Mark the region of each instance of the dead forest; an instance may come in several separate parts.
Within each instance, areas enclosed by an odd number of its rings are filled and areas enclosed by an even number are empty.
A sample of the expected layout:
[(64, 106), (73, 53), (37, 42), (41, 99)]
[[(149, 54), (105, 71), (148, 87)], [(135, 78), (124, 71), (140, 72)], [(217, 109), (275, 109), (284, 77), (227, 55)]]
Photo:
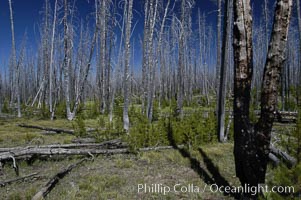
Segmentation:
[[(33, 9), (20, 11), (19, 6), (25, 4), (20, 0), (7, 0), (0, 3), (1, 18), (8, 26), (0, 30), (1, 37), (0, 72), (0, 199), (216, 199), (298, 199), (301, 195), (301, 23), (300, 0), (142, 0), (43, 0), (36, 19), (31, 19), (35, 30), (20, 30), (21, 13), (37, 12)], [(263, 185), (270, 187), (293, 188), (293, 191), (282, 190), (268, 191), (261, 189), (257, 191), (225, 191), (213, 192), (208, 188), (213, 185), (220, 188), (245, 186), (256, 187)], [(141, 192), (139, 188), (141, 184), (169, 188), (179, 186), (180, 190), (166, 193), (146, 189)], [(191, 193), (182, 189), (194, 185)], [(196, 188), (205, 188), (202, 192), (195, 192)]]

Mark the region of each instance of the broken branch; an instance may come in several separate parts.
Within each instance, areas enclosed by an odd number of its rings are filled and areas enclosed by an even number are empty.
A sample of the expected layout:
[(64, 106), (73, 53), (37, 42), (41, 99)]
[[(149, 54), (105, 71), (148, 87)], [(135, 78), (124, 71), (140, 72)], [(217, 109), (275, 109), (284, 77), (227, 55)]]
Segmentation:
[(3, 187), (14, 182), (21, 181), (28, 178), (35, 178), (38, 173), (33, 173), (22, 177), (20, 177), (13, 179), (5, 181), (1, 181), (0, 183), (0, 186)]
[(85, 159), (82, 159), (76, 163), (68, 166), (66, 169), (64, 169), (51, 178), (43, 188), (33, 196), (32, 200), (37, 200), (45, 198), (51, 191), (56, 185), (59, 181), (59, 180), (63, 178), (70, 172), (76, 167), (85, 161), (89, 160), (87, 158), (83, 158)]

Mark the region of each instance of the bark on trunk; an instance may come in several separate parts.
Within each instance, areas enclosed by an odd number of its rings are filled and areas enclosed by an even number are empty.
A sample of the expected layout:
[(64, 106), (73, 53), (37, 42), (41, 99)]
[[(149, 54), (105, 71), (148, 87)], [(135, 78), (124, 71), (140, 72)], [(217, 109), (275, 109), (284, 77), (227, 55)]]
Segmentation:
[[(272, 126), (275, 117), (280, 76), (283, 63), (285, 59), (285, 53), (289, 22), (291, 10), (292, 0), (278, 0), (276, 8), (273, 28), (266, 62), (264, 71), (264, 75), (262, 85), (261, 108), (261, 115), (259, 121), (255, 126), (251, 124), (249, 119), (250, 93), (253, 67), (252, 64), (252, 22), (250, 0), (235, 0), (234, 6), (235, 8), (234, 20), (235, 18), (234, 35), (235, 63), (234, 105), (234, 126), (235, 136), (234, 154), (235, 158), (236, 174), (242, 185), (248, 184), (251, 186), (256, 186), (260, 183), (264, 183), (268, 159)], [(249, 194), (245, 194), (251, 198), (257, 199), (257, 195), (253, 197)]]
[[(11, 27), (12, 43), (11, 67), (13, 70), (14, 74), (13, 76), (14, 80), (12, 80), (13, 86), (12, 84), (11, 90), (12, 88), (12, 95), (15, 91), (16, 92), (17, 100), (17, 115), (20, 119), (21, 115), (21, 102), (20, 97), (19, 78), (20, 74), (19, 70), (19, 66), (17, 64), (16, 45), (15, 42), (14, 23), (13, 15), (12, 2), (13, 1), (9, 0), (10, 18)], [(14, 101), (13, 94), (12, 97), (11, 102), (13, 102)], [(15, 86), (15, 90), (14, 92), (14, 88)]]
[(51, 114), (51, 120), (53, 120), (54, 113), (53, 104), (53, 85), (52, 78), (53, 80), (53, 75), (54, 55), (54, 49), (55, 37), (56, 27), (57, 9), (57, 0), (55, 2), (55, 4), (54, 13), (52, 29), (51, 45), (50, 56), (50, 63), (49, 68), (50, 66), (49, 73), (49, 110)]
[(225, 0), (224, 23), (223, 36), (221, 64), (220, 75), (220, 80), (218, 96), (218, 108), (217, 112), (218, 120), (218, 130), (217, 128), (219, 142), (224, 142), (228, 139), (225, 136), (225, 111), (226, 91), (227, 73), (227, 69), (229, 50), (227, 47), (229, 47), (228, 35), (230, 34), (231, 30), (229, 30), (230, 24), (231, 23), (229, 19), (231, 10), (230, 12), (231, 6), (229, 9), (229, 4), (233, 3), (228, 1), (230, 0)]
[(125, 8), (123, 8), (127, 10), (126, 19), (126, 28), (125, 35), (126, 33), (125, 40), (125, 65), (123, 81), (124, 81), (124, 99), (123, 118), (123, 126), (124, 130), (128, 132), (130, 124), (129, 119), (128, 113), (129, 101), (129, 86), (130, 76), (129, 72), (130, 64), (130, 40), (131, 32), (132, 18), (132, 14), (133, 0), (128, 0), (128, 3), (125, 4)]
[(66, 105), (67, 119), (69, 120), (73, 120), (74, 117), (72, 113), (71, 114), (70, 95), (70, 72), (69, 67), (70, 63), (69, 52), (70, 51), (69, 46), (69, 40), (68, 21), (68, 5), (67, 0), (64, 0), (64, 19), (63, 17), (64, 25), (64, 65), (63, 69), (64, 73), (64, 92)]

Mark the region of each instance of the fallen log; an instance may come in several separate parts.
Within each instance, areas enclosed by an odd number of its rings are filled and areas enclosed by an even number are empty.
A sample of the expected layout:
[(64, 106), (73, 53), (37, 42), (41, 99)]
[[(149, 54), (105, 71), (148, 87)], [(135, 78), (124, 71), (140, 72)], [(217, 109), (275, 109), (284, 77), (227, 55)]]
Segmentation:
[[(27, 158), (33, 156), (45, 156), (64, 155), (84, 155), (88, 156), (102, 154), (102, 155), (123, 154), (128, 154), (132, 152), (131, 150), (127, 148), (111, 149), (98, 149), (94, 148), (88, 149), (78, 149), (56, 148), (44, 148), (34, 147), (36, 148), (23, 149), (18, 151), (10, 152), (6, 152), (0, 153), (0, 162), (8, 160), (12, 157), (16, 159), (23, 158), (21, 159)], [(171, 146), (158, 146), (160, 147), (155, 147), (141, 148), (137, 150), (141, 152), (152, 151), (164, 150), (173, 149), (173, 147)]]
[(16, 159), (18, 159), (18, 157), (36, 155), (36, 156), (47, 155), (51, 156), (56, 155), (81, 155), (102, 154), (122, 154), (131, 152), (126, 148), (118, 149), (76, 149), (56, 148), (29, 148), (31, 149), (26, 149), (19, 151), (13, 152), (9, 152), (1, 153), (0, 156), (0, 161), (3, 161), (11, 159), (12, 155)]
[[(76, 132), (73, 130), (57, 128), (47, 127), (33, 125), (23, 124), (18, 124), (19, 127), (35, 129), (43, 130), (51, 133), (55, 132), (55, 133), (59, 134), (64, 133), (73, 135)], [(89, 132), (93, 132), (97, 130), (98, 129), (92, 128), (87, 128), (86, 131)]]
[(0, 181), (0, 186), (3, 187), (14, 182), (21, 181), (22, 181), (29, 178), (35, 178), (38, 176), (35, 176), (39, 174), (37, 173), (33, 173), (22, 177), (20, 177), (13, 179), (5, 181)]
[(22, 124), (18, 124), (19, 127), (27, 128), (36, 129), (47, 131), (55, 132), (59, 134), (61, 133), (74, 134), (74, 130), (70, 130), (57, 128), (45, 127), (33, 125)]
[(89, 160), (87, 158), (83, 158), (85, 159), (82, 159), (76, 163), (68, 166), (66, 169), (64, 169), (51, 178), (43, 188), (32, 197), (32, 200), (39, 200), (45, 198), (51, 191), (56, 185), (59, 181), (59, 180), (64, 178), (68, 173), (72, 171), (72, 169), (73, 169), (85, 161)]
[(278, 166), (280, 163), (280, 161), (277, 156), (276, 157), (273, 153), (269, 153), (269, 155), (268, 155), (270, 162), (271, 160), (274, 166)]
[(74, 143), (94, 143), (97, 141), (93, 138), (75, 138), (74, 140), (73, 138), (71, 142)]
[(292, 166), (296, 165), (297, 161), (294, 157), (291, 156), (287, 153), (281, 150), (274, 147), (275, 146), (270, 146), (270, 149), (271, 153), (277, 156), (278, 156), (286, 163), (288, 167), (292, 167)]
[(42, 148), (50, 148), (48, 149), (54, 148), (52, 149), (59, 148), (66, 148), (64, 149), (73, 148), (101, 148), (106, 147), (110, 149), (117, 148), (121, 148), (126, 147), (125, 143), (124, 143), (119, 139), (113, 139), (115, 140), (111, 140), (100, 143), (96, 143), (72, 144), (58, 144), (44, 145), (32, 146), (20, 147), (16, 147), (0, 148), (0, 153), (11, 152), (29, 150), (27, 149)]

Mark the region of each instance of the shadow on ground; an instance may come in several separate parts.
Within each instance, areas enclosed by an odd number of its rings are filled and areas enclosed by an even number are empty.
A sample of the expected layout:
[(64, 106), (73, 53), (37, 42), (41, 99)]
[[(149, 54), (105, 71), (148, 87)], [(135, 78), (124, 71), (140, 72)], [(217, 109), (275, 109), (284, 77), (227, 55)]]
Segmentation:
[[(189, 151), (184, 148), (179, 148), (175, 141), (174, 137), (173, 136), (173, 130), (171, 124), (169, 120), (167, 134), (168, 132), (168, 138), (171, 146), (180, 152), (180, 153), (184, 158), (188, 158), (190, 162), (190, 166), (199, 176), (206, 184), (210, 185), (215, 184), (219, 186), (220, 187), (231, 187), (231, 186), (227, 180), (223, 177), (219, 171), (219, 170), (208, 156), (203, 150), (202, 147), (198, 149), (203, 159), (205, 166), (203, 167), (200, 162), (196, 158), (192, 157)], [(223, 194), (226, 196), (230, 196), (235, 198), (236, 199), (240, 199), (240, 195), (236, 193), (228, 193), (224, 192)], [(209, 173), (204, 169), (206, 168), (209, 172)]]

